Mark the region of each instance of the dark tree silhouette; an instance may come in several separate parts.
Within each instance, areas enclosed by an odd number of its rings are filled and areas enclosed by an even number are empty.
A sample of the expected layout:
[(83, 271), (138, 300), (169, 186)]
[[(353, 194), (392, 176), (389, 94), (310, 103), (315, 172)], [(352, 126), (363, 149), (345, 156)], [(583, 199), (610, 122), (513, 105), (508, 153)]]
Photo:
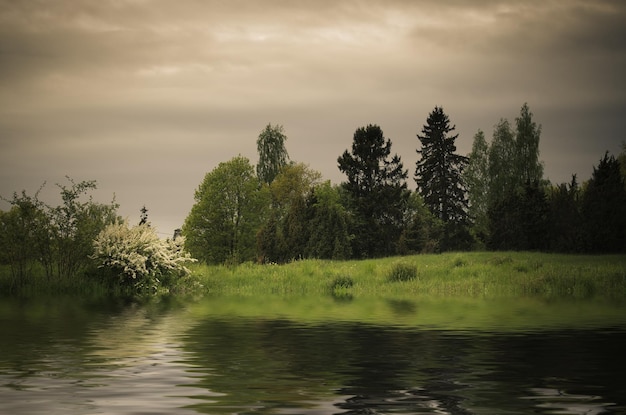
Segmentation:
[(468, 157), (456, 154), (455, 141), (459, 135), (448, 135), (455, 130), (455, 126), (451, 126), (449, 119), (441, 107), (436, 107), (427, 117), (427, 124), (423, 126), (422, 135), (417, 135), (421, 145), (421, 150), (416, 150), (421, 156), (416, 165), (415, 180), (419, 191), (426, 205), (436, 218), (440, 219), (444, 224), (444, 234), (441, 246), (443, 250), (463, 248), (470, 244), (470, 238), (468, 230), (468, 206), (467, 193), (463, 177), (463, 171), (468, 163)]
[(400, 158), (397, 154), (391, 157), (391, 141), (385, 138), (380, 127), (376, 125), (369, 125), (358, 129), (354, 134), (351, 152), (345, 151), (338, 159), (338, 167), (347, 177), (347, 181), (341, 184), (348, 198), (348, 206), (354, 217), (353, 228), (353, 254), (358, 257), (371, 257), (395, 254), (402, 227), (403, 216), (408, 196), (406, 181), (407, 175)]

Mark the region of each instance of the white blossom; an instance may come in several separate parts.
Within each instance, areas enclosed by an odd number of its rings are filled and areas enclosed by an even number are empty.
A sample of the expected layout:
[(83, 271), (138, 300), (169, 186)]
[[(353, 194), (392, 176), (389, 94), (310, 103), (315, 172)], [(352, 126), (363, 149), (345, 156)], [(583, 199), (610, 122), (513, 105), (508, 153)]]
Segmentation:
[(160, 239), (153, 228), (146, 224), (129, 227), (125, 222), (110, 225), (103, 229), (93, 242), (94, 248), (93, 258), (99, 263), (99, 267), (111, 268), (119, 272), (123, 278), (133, 280), (139, 284), (152, 283), (159, 284), (159, 278), (168, 274), (183, 276), (187, 275), (191, 272), (184, 264), (196, 261), (183, 248), (184, 238), (179, 237), (174, 240), (164, 240)]

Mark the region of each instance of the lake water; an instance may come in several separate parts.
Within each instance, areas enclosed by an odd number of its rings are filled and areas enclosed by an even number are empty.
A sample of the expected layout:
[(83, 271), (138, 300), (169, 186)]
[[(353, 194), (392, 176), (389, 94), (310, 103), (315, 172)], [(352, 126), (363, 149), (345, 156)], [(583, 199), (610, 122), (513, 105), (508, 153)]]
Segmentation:
[(624, 305), (596, 301), (509, 299), (499, 301), (439, 299), (397, 300), (207, 298), (190, 302), (164, 301), (142, 304), (51, 299), (34, 301), (0, 300), (0, 414), (285, 414), (626, 414), (626, 314)]

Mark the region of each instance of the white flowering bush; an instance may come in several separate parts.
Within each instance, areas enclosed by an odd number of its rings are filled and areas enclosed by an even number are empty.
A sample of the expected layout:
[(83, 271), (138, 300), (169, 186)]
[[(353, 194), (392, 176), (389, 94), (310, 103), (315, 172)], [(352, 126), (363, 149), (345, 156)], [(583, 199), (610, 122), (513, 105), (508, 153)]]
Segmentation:
[(161, 285), (165, 280), (169, 280), (173, 277), (183, 277), (189, 275), (190, 271), (184, 264), (196, 261), (183, 249), (184, 237), (179, 237), (173, 240), (163, 240), (159, 238), (153, 228), (146, 224), (130, 227), (125, 222), (108, 225), (102, 230), (93, 242), (94, 250), (93, 259), (97, 261), (99, 268), (107, 268), (119, 275), (124, 281), (132, 282), (137, 286), (152, 287)]

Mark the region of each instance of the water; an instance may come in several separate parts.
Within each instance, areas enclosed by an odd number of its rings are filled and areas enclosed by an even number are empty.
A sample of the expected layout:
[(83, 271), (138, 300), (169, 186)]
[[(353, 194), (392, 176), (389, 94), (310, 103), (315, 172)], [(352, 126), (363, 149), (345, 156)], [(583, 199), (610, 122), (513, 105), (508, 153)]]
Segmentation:
[(78, 302), (74, 300), (18, 301), (3, 299), (0, 303), (0, 414), (311, 414), (626, 414), (626, 365), (622, 356), (626, 347), (626, 319), (623, 306), (568, 301), (552, 303), (508, 300), (494, 303), (441, 300), (419, 301), (346, 301), (241, 299), (209, 298), (198, 302), (139, 304)]

